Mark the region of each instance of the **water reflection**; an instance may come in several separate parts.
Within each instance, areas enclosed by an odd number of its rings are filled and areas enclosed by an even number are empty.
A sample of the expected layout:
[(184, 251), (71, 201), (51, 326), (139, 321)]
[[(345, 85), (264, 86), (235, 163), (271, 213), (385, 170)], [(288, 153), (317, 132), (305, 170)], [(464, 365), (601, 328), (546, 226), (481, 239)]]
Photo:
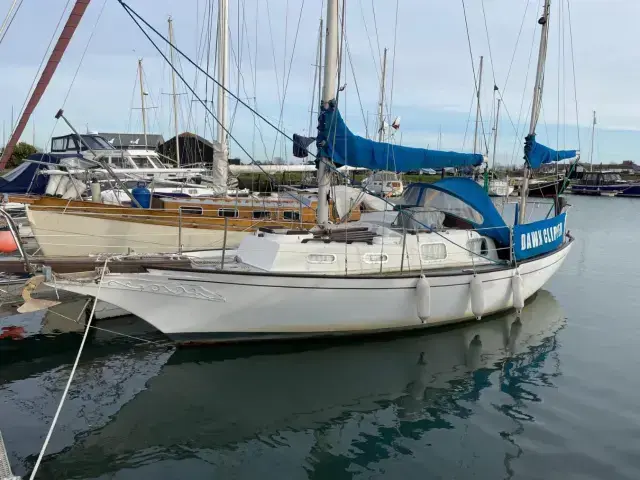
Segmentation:
[[(501, 476), (512, 473), (511, 462), (521, 454), (516, 438), (524, 422), (532, 420), (526, 404), (539, 401), (536, 385), (553, 385), (553, 376), (560, 374), (559, 361), (549, 362), (556, 348), (555, 334), (564, 324), (562, 312), (552, 294), (542, 290), (524, 309), (521, 320), (510, 314), (456, 328), (416, 335), (363, 341), (298, 343), (174, 350), (129, 348), (115, 352), (104, 347), (89, 349), (78, 371), (77, 379), (52, 447), (41, 468), (44, 478), (91, 478), (106, 475), (128, 475), (124, 472), (179, 461), (190, 468), (193, 475), (237, 469), (263, 468), (288, 458), (295, 472), (302, 468), (308, 477), (334, 476), (342, 472), (356, 473), (377, 468), (390, 458), (413, 457), (414, 449), (431, 447), (430, 433), (450, 431), (474, 421), (477, 405), (484, 395), (501, 397), (492, 408), (504, 418), (504, 469)], [(0, 424), (7, 439), (30, 416), (32, 436), (23, 437), (12, 452), (12, 457), (27, 471), (33, 464), (63, 386), (74, 351), (68, 351), (66, 363), (19, 362), (10, 369), (0, 370), (0, 390), (6, 394), (7, 413), (17, 416)], [(19, 365), (19, 373), (7, 374)]]

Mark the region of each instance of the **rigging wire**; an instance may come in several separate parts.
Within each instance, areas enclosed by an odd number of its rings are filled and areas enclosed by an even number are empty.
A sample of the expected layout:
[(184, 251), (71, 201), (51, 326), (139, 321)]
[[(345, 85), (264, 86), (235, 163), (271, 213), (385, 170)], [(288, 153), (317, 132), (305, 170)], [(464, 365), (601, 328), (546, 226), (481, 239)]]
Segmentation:
[[(531, 98), (526, 112), (523, 111), (525, 100), (527, 97), (526, 93), (528, 86), (528, 81), (531, 69), (533, 54), (535, 46), (536, 33), (536, 29), (533, 29), (529, 57), (527, 64), (527, 69), (524, 84), (517, 124), (516, 134), (514, 138), (511, 161), (510, 165), (512, 166), (515, 162), (519, 139), (521, 134), (520, 131), (521, 127), (523, 129), (527, 127), (522, 122), (522, 114), (531, 111), (533, 99)], [(538, 0), (538, 9), (539, 10), (542, 0)]]
[[(67, 0), (67, 1), (50, 39), (37, 70), (35, 74), (27, 95), (19, 113), (18, 119), (22, 117), (24, 111), (40, 75), (44, 64), (50, 54), (50, 51), (66, 12), (69, 6), (71, 0)], [(11, 125), (12, 132), (15, 125)], [(0, 38), (0, 42), (1, 44), (4, 33), (2, 38)], [(16, 15), (10, 20), (12, 22)], [(18, 7), (18, 8), (22, 5), (22, 1)]]
[[(104, 0), (101, 8), (88, 40), (86, 44), (77, 67), (71, 82), (62, 103), (61, 109), (63, 110), (70, 95), (76, 79), (83, 63), (85, 57), (94, 35), (103, 13), (107, 2), (107, 0)], [(52, 130), (49, 138), (53, 137), (53, 134), (58, 123), (59, 119), (56, 119)], [(69, 3), (67, 1), (67, 6)]]
[(395, 18), (394, 27), (394, 31), (393, 48), (392, 52), (393, 56), (391, 74), (391, 87), (389, 103), (389, 113), (391, 113), (393, 106), (394, 85), (395, 73), (396, 56), (397, 36), (398, 19), (399, 5), (399, 0), (396, 0)]
[(379, 34), (375, 10), (375, 5), (374, 0), (371, 0), (371, 7), (373, 19), (376, 38), (377, 47), (378, 51), (378, 58), (381, 59), (382, 57), (382, 52), (380, 46)]
[(577, 96), (577, 91), (576, 76), (575, 65), (574, 46), (573, 41), (572, 26), (570, 4), (570, 0), (567, 0), (567, 12), (569, 29), (570, 45), (571, 56), (572, 64), (572, 71), (574, 91), (574, 95), (576, 116), (576, 125), (578, 145), (578, 149), (580, 150), (580, 135), (579, 114), (579, 110)]
[[(183, 75), (169, 60), (162, 50), (153, 40), (148, 33), (137, 20), (138, 19), (146, 25), (158, 36), (174, 48), (176, 52), (183, 56), (196, 68), (202, 70), (198, 65), (173, 44), (156, 29), (153, 27), (122, 0), (118, 0), (127, 13), (160, 55), (171, 67), (185, 85), (224, 131), (230, 139), (234, 141), (242, 151), (271, 181), (273, 185), (277, 184), (273, 176), (266, 172), (261, 166), (242, 145), (228, 129), (215, 115), (204, 101), (200, 98), (192, 87), (188, 83)], [(209, 77), (216, 85), (239, 102), (248, 109), (253, 110), (249, 105), (223, 85), (212, 77)], [(273, 128), (292, 142), (292, 138), (256, 111), (255, 113)], [(300, 197), (293, 195), (289, 192), (285, 191), (295, 199), (301, 201)]]
[(380, 78), (381, 75), (378, 69), (378, 65), (373, 47), (371, 40), (371, 37), (367, 28), (367, 24), (362, 5), (362, 0), (360, 0), (359, 4), (364, 27), (368, 42), (370, 51), (372, 58), (377, 77)]
[[(279, 117), (279, 125), (282, 129), (283, 127), (284, 105), (289, 84), (292, 69), (293, 59), (294, 58), (297, 44), (305, 0), (302, 0), (301, 6), (298, 18), (294, 40), (291, 55), (289, 62), (289, 66), (288, 70), (286, 74), (286, 82), (284, 75), (283, 78), (283, 93), (281, 101)], [(272, 156), (275, 154), (275, 143), (274, 148)], [(287, 138), (283, 137), (282, 142)], [(286, 68), (286, 66), (283, 70), (283, 74)], [(286, 47), (285, 49), (285, 56), (286, 54)]]
[[(235, 141), (246, 156), (269, 178), (273, 181), (273, 177), (262, 168), (251, 155), (224, 126), (220, 124), (219, 120), (204, 102), (200, 99), (181, 73), (176, 70), (167, 57), (153, 40), (148, 33), (142, 26), (140, 22), (144, 23), (151, 31), (170, 45), (191, 64), (196, 68), (202, 70), (199, 66), (179, 49), (170, 43), (167, 38), (151, 25), (128, 5), (122, 0), (118, 0), (126, 12), (157, 51), (176, 73), (180, 79), (187, 87), (198, 99), (203, 106), (225, 131), (231, 140)], [(293, 142), (293, 139), (236, 95), (234, 94), (212, 77), (209, 77), (212, 81), (240, 103), (248, 109), (283, 136)], [(468, 252), (497, 264), (503, 263), (477, 253), (449, 239), (444, 235), (436, 230), (434, 230), (409, 214), (408, 215), (415, 221), (423, 227), (447, 241)], [(334, 165), (328, 162), (327, 166), (339, 175), (345, 177), (346, 175), (338, 170)], [(300, 202), (301, 198), (286, 190), (284, 191)], [(336, 95), (336, 101), (338, 101), (340, 89), (338, 85), (338, 91)], [(382, 199), (389, 205), (394, 205), (387, 199)], [(313, 153), (309, 152), (309, 155), (316, 157)]]
[[(479, 104), (480, 93), (478, 89), (478, 79), (476, 75), (471, 43), (469, 26), (467, 16), (466, 9), (465, 0), (461, 0), (465, 25), (468, 48), (470, 56), (470, 61), (472, 69), (474, 82), (474, 91), (476, 94)], [(480, 113), (479, 118), (482, 134), (482, 139), (485, 144), (485, 146), (488, 150), (488, 144), (484, 128), (484, 122), (482, 116), (482, 110), (480, 107), (479, 112)]]
[(362, 101), (359, 88), (359, 85), (356, 78), (354, 65), (353, 64), (352, 57), (349, 45), (348, 39), (345, 33), (345, 45), (347, 54), (347, 58), (349, 62), (351, 69), (351, 73), (353, 78), (356, 91), (359, 103), (360, 109), (365, 127), (366, 129), (367, 120)]
[[(9, 29), (17, 15), (23, 3), (23, 0), (14, 0), (9, 10), (5, 19), (0, 27), (0, 43), (1, 45)], [(18, 1), (21, 3), (17, 4), (17, 2)]]

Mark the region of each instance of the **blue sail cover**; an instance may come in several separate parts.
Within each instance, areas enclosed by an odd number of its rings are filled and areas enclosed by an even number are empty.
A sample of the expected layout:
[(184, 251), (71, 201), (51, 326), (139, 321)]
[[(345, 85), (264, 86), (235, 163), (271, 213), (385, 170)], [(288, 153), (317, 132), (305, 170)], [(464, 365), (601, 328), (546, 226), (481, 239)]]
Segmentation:
[(541, 165), (573, 158), (577, 156), (577, 150), (567, 150), (557, 151), (536, 142), (535, 135), (526, 136), (525, 143), (525, 160), (529, 163), (530, 167), (536, 169), (540, 167)]
[(24, 194), (28, 193), (35, 194), (44, 194), (49, 177), (45, 175), (38, 175), (39, 171), (48, 168), (44, 164), (28, 162), (31, 160), (55, 165), (59, 163), (60, 159), (70, 155), (61, 155), (41, 153), (37, 153), (28, 157), (24, 162), (14, 169), (0, 178), (0, 193), (17, 194)]
[(349, 130), (336, 107), (334, 102), (330, 102), (329, 107), (322, 109), (319, 119), (317, 143), (319, 155), (331, 159), (335, 164), (366, 168), (372, 170), (389, 170), (397, 172), (404, 172), (428, 168), (439, 169), (452, 167), (477, 166), (483, 162), (483, 155), (441, 151), (393, 145), (386, 143), (377, 142), (355, 135)]

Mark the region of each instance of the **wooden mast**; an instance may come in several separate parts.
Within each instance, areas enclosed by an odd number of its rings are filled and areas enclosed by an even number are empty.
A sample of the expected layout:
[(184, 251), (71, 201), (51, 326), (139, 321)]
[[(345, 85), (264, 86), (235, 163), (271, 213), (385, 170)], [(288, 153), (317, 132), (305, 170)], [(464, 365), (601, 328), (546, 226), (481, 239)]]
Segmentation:
[(91, 0), (76, 0), (75, 4), (63, 29), (35, 88), (13, 132), (11, 137), (4, 150), (0, 159), (0, 169), (4, 169), (12, 155), (15, 147), (24, 131), (35, 108), (38, 104), (59, 64), (71, 39), (81, 20)]

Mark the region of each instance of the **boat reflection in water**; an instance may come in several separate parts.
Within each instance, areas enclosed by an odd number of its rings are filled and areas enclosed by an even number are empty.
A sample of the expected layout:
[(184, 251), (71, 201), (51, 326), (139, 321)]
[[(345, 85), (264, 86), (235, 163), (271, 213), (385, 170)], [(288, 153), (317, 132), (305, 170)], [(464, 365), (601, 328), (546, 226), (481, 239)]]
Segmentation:
[[(346, 455), (343, 471), (352, 464), (363, 466), (405, 453), (397, 444), (403, 439), (417, 439), (429, 430), (454, 428), (455, 419), (468, 419), (482, 391), (492, 388), (511, 401), (511, 388), (547, 375), (550, 367), (557, 374), (558, 362), (545, 362), (556, 347), (555, 335), (564, 325), (563, 313), (552, 294), (542, 290), (524, 309), (518, 321), (514, 313), (427, 334), (371, 340), (357, 344), (346, 342), (230, 346), (211, 349), (177, 349), (142, 389), (99, 428), (78, 434), (73, 445), (46, 458), (41, 470), (71, 478), (91, 478), (168, 461), (191, 460), (180, 467), (202, 469), (241, 467), (272, 452), (271, 466), (282, 458), (301, 457), (297, 467), (313, 471), (327, 456)], [(393, 455), (387, 449), (397, 449)]]

